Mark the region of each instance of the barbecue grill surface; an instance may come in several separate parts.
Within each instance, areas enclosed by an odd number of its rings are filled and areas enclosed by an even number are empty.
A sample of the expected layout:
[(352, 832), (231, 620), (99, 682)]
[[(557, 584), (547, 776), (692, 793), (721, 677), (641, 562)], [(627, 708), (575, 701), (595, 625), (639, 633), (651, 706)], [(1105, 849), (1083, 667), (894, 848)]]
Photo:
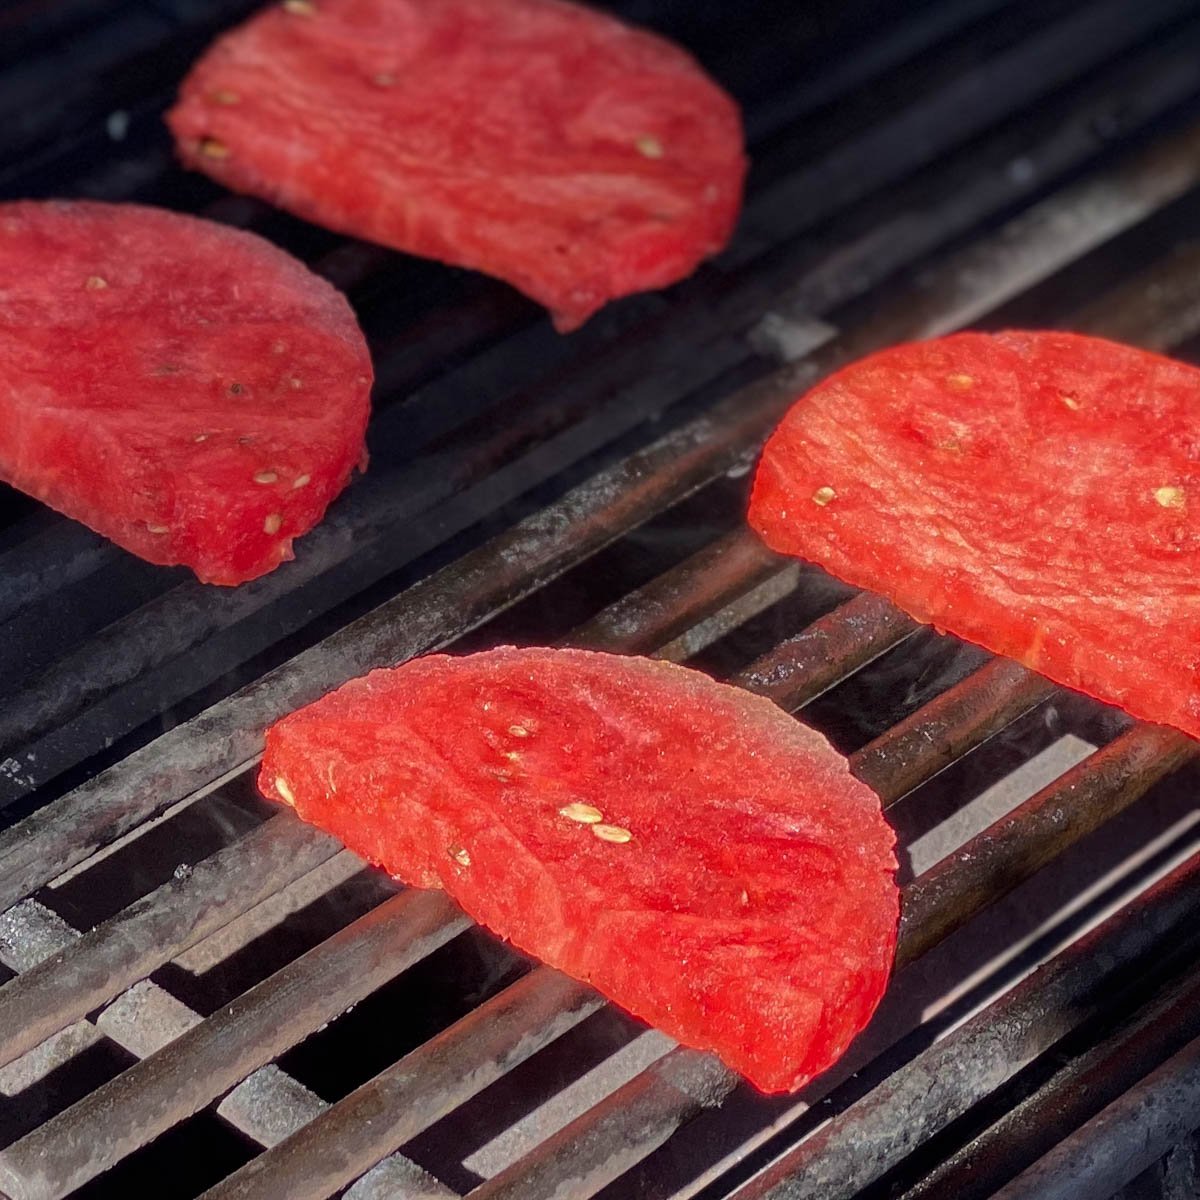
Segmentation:
[[(1142, 724), (908, 620), (884, 601), (766, 552), (742, 526), (750, 464), (764, 436), (795, 394), (836, 366), (880, 346), (967, 326), (1052, 325), (1112, 336), (1196, 361), (1200, 348), (1200, 17), (1186, 0), (933, 0), (800, 5), (629, 0), (607, 6), (688, 46), (744, 106), (753, 165), (743, 223), (730, 250), (676, 289), (612, 305), (576, 336), (555, 336), (543, 314), (499, 283), (334, 236), (177, 169), (160, 118), (186, 68), (212, 37), (256, 7), (245, 0), (15, 0), (0, 15), (0, 198), (66, 195), (156, 203), (257, 230), (348, 291), (378, 364), (370, 468), (277, 573), (229, 592), (144, 563), (13, 492), (0, 499), (0, 1192), (10, 1196), (562, 1198), (750, 1198), (1189, 1197), (1200, 1194), (1190, 1135), (1200, 1120), (1200, 862), (1196, 861), (1195, 743)], [(356, 673), (437, 648), (471, 649), (504, 641), (575, 644), (684, 660), (768, 696), (828, 734), (882, 797), (901, 838), (905, 905), (898, 973), (882, 1010), (843, 1064), (793, 1098), (759, 1097), (709, 1057), (682, 1049), (471, 926), (443, 895), (402, 890), (254, 794), (253, 777), (263, 726)]]

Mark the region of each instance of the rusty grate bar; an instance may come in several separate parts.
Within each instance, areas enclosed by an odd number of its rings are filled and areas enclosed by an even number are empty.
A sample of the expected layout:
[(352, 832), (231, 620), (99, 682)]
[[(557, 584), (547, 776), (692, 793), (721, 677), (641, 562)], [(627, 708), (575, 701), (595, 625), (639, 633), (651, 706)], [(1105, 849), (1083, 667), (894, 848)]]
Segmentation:
[(854, 754), (854, 773), (880, 795), (886, 808), (1058, 690), (1052, 682), (1005, 658), (994, 659)]
[(655, 580), (613, 604), (573, 631), (568, 639), (571, 646), (625, 654), (646, 654), (666, 645), (700, 621), (752, 589), (781, 575), (797, 573), (796, 563), (772, 552), (748, 529), (741, 527), (719, 538)]
[(903, 641), (920, 627), (917, 623), (881, 596), (864, 591), (759, 658), (732, 680), (740, 686), (770, 699), (787, 711), (795, 711), (847, 676)]

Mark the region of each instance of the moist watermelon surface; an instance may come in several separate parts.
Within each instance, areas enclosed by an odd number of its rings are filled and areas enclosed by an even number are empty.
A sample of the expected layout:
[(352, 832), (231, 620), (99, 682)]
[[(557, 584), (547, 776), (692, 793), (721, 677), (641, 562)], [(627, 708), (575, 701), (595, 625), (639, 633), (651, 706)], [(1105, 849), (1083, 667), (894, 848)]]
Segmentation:
[(581, 980), (685, 1044), (712, 1051), (767, 1092), (795, 1089), (835, 1060), (870, 1017), (885, 987), (894, 951), (898, 913), (893, 836), (874, 795), (821, 736), (757, 697), (672, 664), (580, 651), (506, 648), (464, 657), (431, 656), (355, 680), (269, 729), (260, 780), (262, 790), (409, 884), (446, 889), (473, 917), (520, 948)]
[(740, 116), (733, 101), (681, 49), (596, 11), (560, 0), (294, 0), (271, 6), (216, 42), (192, 70), (168, 119), (184, 161), (239, 191), (254, 194), (329, 228), (500, 277), (550, 309), (560, 330), (574, 329), (611, 298), (672, 284), (726, 244), (739, 210), (745, 166)]
[(819, 563), (842, 580), (882, 593), (907, 612), (1145, 719), (1200, 732), (1200, 369), (1102, 339), (1060, 332), (965, 333), (882, 351), (833, 375), (796, 403), (766, 445), (756, 477), (748, 519), (772, 548)]
[(292, 541), (317, 523), (363, 457), (371, 375), (367, 348), (345, 298), (289, 256), (258, 237), (209, 222), (147, 207), (80, 202), (16, 202), (0, 206), (0, 477), (155, 564), (186, 564), (205, 582), (232, 585), (266, 573), (293, 556)]

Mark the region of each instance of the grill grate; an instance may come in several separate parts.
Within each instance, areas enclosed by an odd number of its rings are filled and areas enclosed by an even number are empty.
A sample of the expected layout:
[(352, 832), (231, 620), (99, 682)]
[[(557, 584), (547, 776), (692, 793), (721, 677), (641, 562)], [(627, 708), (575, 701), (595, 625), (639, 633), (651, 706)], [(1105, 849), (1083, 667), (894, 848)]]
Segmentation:
[[(799, 389), (867, 350), (1031, 307), (1051, 321), (1187, 354), (1200, 331), (1195, 242), (1200, 174), (1200, 23), (1185, 0), (920, 3), (901, 16), (862, 2), (772, 21), (769, 7), (626, 3), (621, 9), (692, 44), (745, 102), (756, 162), (743, 230), (729, 253), (673, 292), (619, 304), (574, 338), (557, 339), (526, 303), (489, 282), (332, 237), (173, 170), (157, 118), (186, 62), (247, 3), (61, 0), (1, 14), (0, 112), (26, 114), (0, 126), (0, 189), (11, 195), (56, 191), (163, 202), (268, 232), (351, 292), (380, 366), (371, 475), (348, 492), (293, 565), (229, 593), (136, 562), (89, 534), (14, 497), (0, 540), (0, 656), (11, 684), (0, 727), (0, 799), (11, 815), (0, 853), (0, 1089), (14, 1113), (1, 1116), (0, 1188), (13, 1199), (112, 1194), (181, 1127), (207, 1146), (223, 1125), (249, 1140), (157, 1185), (159, 1195), (348, 1197), (786, 1197), (1108, 1196), (1161, 1156), (1193, 1123), (1200, 870), (1194, 831), (1160, 781), (1190, 778), (1194, 742), (1105, 712), (1013, 664), (944, 647), (879, 597), (849, 592), (764, 550), (739, 524), (747, 468), (763, 436)], [(833, 731), (905, 829), (972, 800), (958, 773), (1004, 745), (1024, 763), (1045, 747), (1050, 710), (1067, 712), (1088, 754), (908, 882), (894, 999), (844, 1063), (793, 1099), (764, 1101), (708, 1056), (648, 1039), (583, 986), (490, 946), (443, 895), (395, 890), (328, 838), (255, 801), (250, 783), (265, 725), (355, 673), (441, 647), (547, 627), (556, 589), (574, 589), (567, 643), (699, 662)], [(1100, 837), (1128, 838), (1129, 816), (1147, 823), (1133, 843), (1148, 855), (1095, 912), (1078, 884), (1080, 915), (1059, 944), (1034, 945), (976, 984), (950, 951)], [(442, 973), (461, 993), (442, 1015), (410, 993), (398, 1015), (366, 1017), (359, 1057), (384, 1021), (411, 1021), (415, 1033), (386, 1063), (325, 1087), (294, 1048), (321, 1046), (416, 972)], [(712, 516), (708, 541), (671, 542), (670, 518), (686, 504)], [(473, 1132), (520, 1127), (509, 1154), (467, 1154)], [(88, 892), (122, 875), (129, 895), (112, 911), (88, 906)], [(579, 1077), (622, 1045), (627, 1082)], [(931, 1007), (951, 981), (978, 1010)], [(173, 837), (191, 820), (205, 838)]]

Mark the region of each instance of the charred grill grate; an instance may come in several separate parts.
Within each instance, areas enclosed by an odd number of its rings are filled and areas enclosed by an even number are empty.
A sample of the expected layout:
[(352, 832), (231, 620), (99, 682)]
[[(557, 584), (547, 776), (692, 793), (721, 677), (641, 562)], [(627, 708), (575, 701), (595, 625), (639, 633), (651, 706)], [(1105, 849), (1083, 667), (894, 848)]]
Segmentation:
[[(1147, 1168), (1182, 1187), (1185, 1151), (1155, 1167), (1197, 1122), (1196, 918), (1200, 903), (1190, 741), (1074, 698), (1020, 667), (924, 632), (886, 603), (767, 553), (739, 525), (749, 462), (765, 433), (798, 389), (849, 359), (896, 340), (1028, 316), (1189, 354), (1200, 331), (1200, 20), (1184, 0), (921, 3), (898, 13), (864, 2), (780, 15), (766, 6), (619, 5), (693, 46), (745, 102), (756, 166), (742, 232), (729, 254), (672, 293), (619, 305), (574, 339), (557, 339), (527, 305), (497, 285), (317, 232), (173, 169), (158, 117), (182, 69), (213, 33), (253, 6), (221, 0), (12, 4), (0, 27), (0, 187), (6, 195), (69, 193), (164, 202), (267, 231), (351, 291), (380, 366), (372, 469), (284, 570), (229, 593), (145, 565), (14, 496), (0, 538), (0, 650), (9, 698), (0, 715), (0, 796), (11, 818), (0, 844), (0, 1130), (0, 1189), (14, 1199), (107, 1194), (316, 1197), (759, 1197), (1109, 1196)], [(881, 793), (911, 855), (898, 976), (879, 1018), (841, 1066), (787, 1101), (755, 1097), (714, 1060), (640, 1031), (584, 987), (496, 947), (439, 895), (394, 890), (330, 839), (257, 802), (251, 784), (261, 730), (274, 717), (372, 665), (509, 636), (692, 660), (807, 716), (851, 751), (855, 771)], [(957, 835), (935, 852), (922, 839), (950, 824)]]

